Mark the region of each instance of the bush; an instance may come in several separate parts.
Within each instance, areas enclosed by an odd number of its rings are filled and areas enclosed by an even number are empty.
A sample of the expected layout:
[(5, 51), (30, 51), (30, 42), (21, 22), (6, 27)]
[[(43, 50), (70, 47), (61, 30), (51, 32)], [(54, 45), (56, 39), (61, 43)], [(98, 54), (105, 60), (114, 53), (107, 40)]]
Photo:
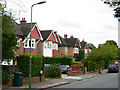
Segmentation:
[[(33, 56), (32, 54), (31, 65), (31, 76), (39, 76), (40, 74), (40, 70), (43, 70), (44, 64), (44, 60), (43, 62), (44, 58), (42, 55), (38, 54), (34, 54)], [(21, 54), (23, 55), (19, 55), (18, 60), (19, 71), (22, 72), (23, 72), (24, 75), (22, 76), (27, 77), (29, 76), (29, 64), (30, 58), (30, 54)]]
[(73, 64), (73, 58), (71, 57), (45, 57), (45, 64), (55, 64), (53, 63), (63, 65), (68, 65), (72, 66)]
[(61, 72), (60, 65), (56, 64), (50, 64), (52, 65), (48, 67), (48, 76), (54, 78), (60, 78), (61, 76), (60, 77), (61, 73), (60, 75)]
[(3, 65), (2, 68), (2, 83), (3, 85), (8, 84), (8, 82), (11, 78), (10, 79), (11, 73), (11, 66), (5, 65)]
[(83, 60), (82, 63), (83, 61), (84, 67), (87, 67), (87, 71), (93, 71), (98, 68), (97, 64), (95, 62), (87, 60)]

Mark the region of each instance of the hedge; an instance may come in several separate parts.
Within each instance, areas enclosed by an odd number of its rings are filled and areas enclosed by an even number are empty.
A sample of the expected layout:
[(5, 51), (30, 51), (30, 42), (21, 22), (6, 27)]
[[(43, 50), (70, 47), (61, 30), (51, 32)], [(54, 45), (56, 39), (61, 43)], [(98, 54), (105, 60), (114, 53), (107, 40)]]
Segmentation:
[(87, 71), (92, 71), (98, 68), (97, 64), (95, 62), (87, 60), (83, 60), (82, 63), (83, 61), (84, 67), (87, 67)]
[(45, 64), (57, 64), (64, 65), (68, 65), (72, 66), (73, 64), (73, 58), (71, 57), (45, 57)]
[(3, 65), (2, 68), (2, 83), (3, 85), (8, 84), (8, 82), (11, 78), (11, 66), (7, 65)]
[[(42, 55), (38, 54), (34, 54), (33, 56), (32, 54), (31, 65), (31, 76), (39, 76), (40, 74), (40, 70), (43, 70), (44, 64), (44, 57)], [(29, 64), (30, 58), (30, 54), (21, 54), (20, 56), (19, 54), (18, 61), (19, 71), (24, 73), (24, 75), (22, 76), (27, 77), (29, 76)]]

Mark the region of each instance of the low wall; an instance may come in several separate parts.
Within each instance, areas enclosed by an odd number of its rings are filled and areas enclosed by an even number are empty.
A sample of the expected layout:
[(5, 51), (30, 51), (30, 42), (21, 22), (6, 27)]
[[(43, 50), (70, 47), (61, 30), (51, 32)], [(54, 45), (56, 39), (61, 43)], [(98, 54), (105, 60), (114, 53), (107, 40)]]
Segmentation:
[[(37, 77), (31, 77), (31, 81), (32, 83), (36, 83), (40, 82), (40, 76), (35, 76)], [(13, 85), (13, 80), (10, 80), (8, 83), (8, 85), (2, 85), (3, 88), (8, 87), (14, 86)], [(29, 77), (23, 77), (22, 81), (23, 79), (23, 82), (21, 83), (25, 84), (29, 84)], [(42, 75), (41, 80), (42, 83), (45, 79), (44, 75)]]
[(80, 68), (76, 70), (73, 71), (71, 67), (70, 69), (69, 67), (67, 75), (70, 76), (74, 76), (83, 74), (82, 71), (82, 69)]

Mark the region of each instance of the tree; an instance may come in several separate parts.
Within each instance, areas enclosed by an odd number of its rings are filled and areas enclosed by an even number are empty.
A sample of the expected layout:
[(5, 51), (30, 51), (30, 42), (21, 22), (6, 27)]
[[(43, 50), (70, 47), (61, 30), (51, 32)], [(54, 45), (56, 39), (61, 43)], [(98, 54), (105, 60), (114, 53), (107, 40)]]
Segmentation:
[(115, 12), (114, 17), (118, 18), (119, 16), (120, 18), (120, 9), (119, 4), (120, 6), (120, 0), (101, 0), (105, 2), (103, 3), (110, 5), (108, 6), (113, 7)]
[(14, 24), (14, 20), (11, 16), (11, 14), (3, 14), (2, 17), (2, 60), (6, 60), (5, 59), (9, 62), (10, 60), (14, 58), (14, 52), (17, 42), (17, 38), (15, 37), (17, 37), (14, 31), (13, 32)]
[(76, 56), (76, 60), (74, 61), (80, 61), (85, 59), (84, 50), (80, 50), (78, 55)]
[(110, 61), (114, 60), (118, 58), (118, 47), (117, 49), (116, 45), (109, 43), (105, 43), (107, 44), (103, 44), (101, 45), (100, 43), (99, 48), (94, 48), (90, 55), (88, 56), (88, 60), (90, 60), (98, 63), (99, 69), (99, 73), (101, 73), (100, 68), (102, 66), (103, 62), (105, 63), (104, 66), (107, 67), (108, 67), (108, 66), (110, 62)]
[(113, 45), (117, 47), (118, 49), (117, 43), (113, 40), (107, 40), (105, 44), (110, 43), (108, 44)]

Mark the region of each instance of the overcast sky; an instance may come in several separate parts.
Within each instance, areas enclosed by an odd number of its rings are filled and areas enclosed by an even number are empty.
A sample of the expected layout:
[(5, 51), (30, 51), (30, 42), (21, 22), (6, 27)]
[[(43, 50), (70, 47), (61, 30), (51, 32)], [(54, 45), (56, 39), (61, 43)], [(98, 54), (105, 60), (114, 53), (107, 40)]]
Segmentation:
[[(38, 25), (40, 30), (53, 30), (59, 32), (57, 33), (63, 37), (64, 37), (64, 34), (67, 34), (69, 38), (72, 34), (74, 36), (72, 37), (79, 38), (81, 42), (83, 39), (89, 43), (93, 43), (97, 48), (98, 44), (102, 44), (106, 42), (106, 40), (113, 40), (117, 42), (118, 44), (118, 20), (112, 15), (114, 14), (113, 9), (103, 3), (103, 1), (99, 0), (46, 0), (47, 3), (39, 5), (34, 6), (33, 9), (33, 22), (37, 22)], [(24, 17), (25, 17), (28, 23), (30, 22), (31, 14), (31, 5), (40, 1), (43, 1), (41, 0), (7, 0), (7, 7), (8, 9), (12, 9), (16, 12), (14, 14), (18, 19), (20, 16), (20, 19)], [(19, 23), (19, 20), (16, 21)], [(21, 10), (20, 12), (18, 11)]]

